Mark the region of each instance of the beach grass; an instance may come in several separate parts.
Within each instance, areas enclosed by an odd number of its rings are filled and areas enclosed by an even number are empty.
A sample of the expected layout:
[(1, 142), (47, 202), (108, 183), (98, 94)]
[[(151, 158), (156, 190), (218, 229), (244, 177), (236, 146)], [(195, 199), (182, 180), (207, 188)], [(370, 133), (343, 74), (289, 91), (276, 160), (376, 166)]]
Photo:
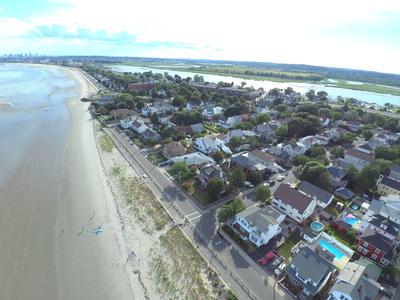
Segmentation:
[(148, 186), (143, 184), (142, 179), (126, 176), (125, 170), (118, 166), (114, 166), (111, 170), (111, 175), (116, 178), (120, 189), (126, 202), (130, 205), (130, 210), (140, 222), (144, 225), (143, 228), (147, 233), (151, 234), (154, 228), (155, 230), (160, 231), (171, 221), (161, 204)]
[(103, 151), (110, 152), (113, 150), (114, 146), (114, 145), (111, 139), (107, 135), (103, 134), (100, 138), (100, 146)]
[(225, 287), (215, 272), (207, 266), (207, 264), (195, 248), (184, 235), (179, 228), (174, 227), (159, 237), (161, 244), (171, 258), (172, 264), (171, 274), (174, 278), (175, 281), (181, 282), (182, 286), (183, 298), (188, 299), (221, 299), (220, 296), (226, 293)]

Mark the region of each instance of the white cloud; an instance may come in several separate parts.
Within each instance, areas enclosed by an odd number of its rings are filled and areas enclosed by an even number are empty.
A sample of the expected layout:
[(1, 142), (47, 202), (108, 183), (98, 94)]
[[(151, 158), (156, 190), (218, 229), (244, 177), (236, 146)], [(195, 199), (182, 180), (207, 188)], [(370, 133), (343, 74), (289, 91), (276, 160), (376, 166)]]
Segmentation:
[[(371, 41), (359, 41), (356, 36), (353, 41), (344, 40), (339, 36), (327, 35), (327, 32), (335, 32), (335, 28), (351, 26), (357, 24), (385, 21), (385, 14), (400, 14), (400, 1), (394, 0), (341, 0), (331, 1), (309, 0), (302, 1), (290, 0), (271, 1), (263, 0), (249, 0), (245, 2), (205, 0), (198, 2), (175, 0), (149, 0), (145, 1), (119, 0), (52, 0), (52, 2), (63, 4), (53, 15), (35, 17), (22, 21), (14, 19), (0, 20), (0, 37), (20, 36), (37, 26), (50, 25), (59, 25), (65, 27), (68, 32), (75, 33), (81, 28), (94, 31), (105, 30), (108, 34), (125, 32), (134, 36), (137, 43), (162, 42), (187, 44), (199, 49), (164, 47), (154, 48), (141, 55), (165, 57), (187, 57), (221, 59), (254, 60), (294, 63), (302, 63), (373, 69), (400, 70), (396, 54), (400, 49), (381, 49)], [(132, 55), (138, 55), (133, 48), (109, 47), (115, 51), (109, 55), (125, 55), (132, 50)]]

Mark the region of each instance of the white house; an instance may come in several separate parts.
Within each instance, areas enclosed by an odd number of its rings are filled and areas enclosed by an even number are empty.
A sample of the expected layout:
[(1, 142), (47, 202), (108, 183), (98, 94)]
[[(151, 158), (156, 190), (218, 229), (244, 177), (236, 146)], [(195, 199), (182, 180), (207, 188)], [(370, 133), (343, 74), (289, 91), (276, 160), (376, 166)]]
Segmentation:
[(124, 129), (128, 129), (131, 128), (131, 127), (133, 123), (133, 121), (131, 117), (126, 117), (128, 118), (125, 118), (121, 120), (120, 119), (120, 124)]
[(272, 205), (299, 223), (303, 222), (305, 220), (312, 215), (317, 205), (317, 201), (294, 188), (290, 187), (288, 184), (282, 183), (276, 190), (273, 195)]
[(205, 154), (209, 154), (219, 150), (224, 146), (225, 146), (223, 141), (215, 137), (209, 136), (205, 136), (207, 137), (197, 138), (193, 144), (194, 147), (199, 151)]
[(285, 215), (275, 209), (271, 206), (266, 206), (262, 208), (256, 206), (252, 206), (241, 212), (236, 215), (231, 225), (235, 230), (239, 232), (244, 240), (249, 240), (253, 243), (258, 247), (267, 244), (271, 239), (279, 234), (282, 230), (280, 224), (285, 220)]
[(216, 107), (209, 106), (205, 108), (202, 113), (202, 116), (207, 119), (211, 119), (216, 115), (222, 114), (223, 113), (223, 109), (222, 107), (214, 106)]
[(243, 119), (243, 116), (241, 115), (236, 115), (238, 116), (233, 116), (229, 117), (225, 120), (220, 120), (218, 121), (218, 125), (227, 129), (233, 128), (236, 125), (241, 123)]

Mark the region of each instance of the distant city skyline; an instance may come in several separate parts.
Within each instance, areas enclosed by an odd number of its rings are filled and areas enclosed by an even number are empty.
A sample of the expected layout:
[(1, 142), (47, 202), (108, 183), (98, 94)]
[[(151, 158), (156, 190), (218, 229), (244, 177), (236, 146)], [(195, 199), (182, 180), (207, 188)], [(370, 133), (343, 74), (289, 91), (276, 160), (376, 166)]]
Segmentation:
[(11, 53), (36, 53), (48, 55), (95, 55), (172, 58), (248, 61), (260, 61), (277, 63), (302, 64), (358, 69), (400, 74), (400, 38), (400, 1), (386, 0), (381, 1), (363, 0), (325, 2), (316, 0), (302, 1), (248, 1), (243, 5), (237, 5), (229, 1), (213, 1), (207, 0), (190, 4), (178, 0), (164, 1), (149, 0), (144, 2), (123, 0), (105, 1), (83, 0), (47, 0), (25, 1), (5, 0), (0, 3), (0, 37), (2, 44), (0, 55)]

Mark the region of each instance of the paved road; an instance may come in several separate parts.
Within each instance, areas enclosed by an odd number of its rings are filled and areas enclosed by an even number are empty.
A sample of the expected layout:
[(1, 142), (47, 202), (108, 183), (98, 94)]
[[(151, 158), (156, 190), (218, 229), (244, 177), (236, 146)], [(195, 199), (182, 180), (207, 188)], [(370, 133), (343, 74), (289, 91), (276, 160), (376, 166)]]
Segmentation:
[[(150, 177), (149, 185), (157, 195), (161, 197), (167, 210), (174, 216), (175, 214), (178, 219), (183, 217), (189, 221), (189, 226), (183, 227), (184, 232), (199, 249), (201, 254), (212, 264), (222, 277), (230, 286), (241, 299), (293, 299), (277, 286), (273, 288), (275, 280), (273, 276), (267, 273), (258, 266), (239, 248), (233, 244), (230, 246), (216, 233), (218, 225), (215, 208), (204, 210), (198, 206), (169, 179), (162, 172), (159, 168), (154, 166), (147, 158), (142, 155), (136, 145), (130, 145), (128, 137), (116, 128), (106, 128), (105, 131), (114, 141), (117, 147), (129, 162), (139, 173), (145, 173)], [(223, 260), (220, 264), (211, 253), (210, 250), (217, 254)], [(179, 215), (174, 208), (174, 205), (183, 214)], [(265, 284), (265, 277), (268, 284)], [(250, 296), (247, 291), (251, 291)], [(240, 285), (244, 285), (243, 289)]]

